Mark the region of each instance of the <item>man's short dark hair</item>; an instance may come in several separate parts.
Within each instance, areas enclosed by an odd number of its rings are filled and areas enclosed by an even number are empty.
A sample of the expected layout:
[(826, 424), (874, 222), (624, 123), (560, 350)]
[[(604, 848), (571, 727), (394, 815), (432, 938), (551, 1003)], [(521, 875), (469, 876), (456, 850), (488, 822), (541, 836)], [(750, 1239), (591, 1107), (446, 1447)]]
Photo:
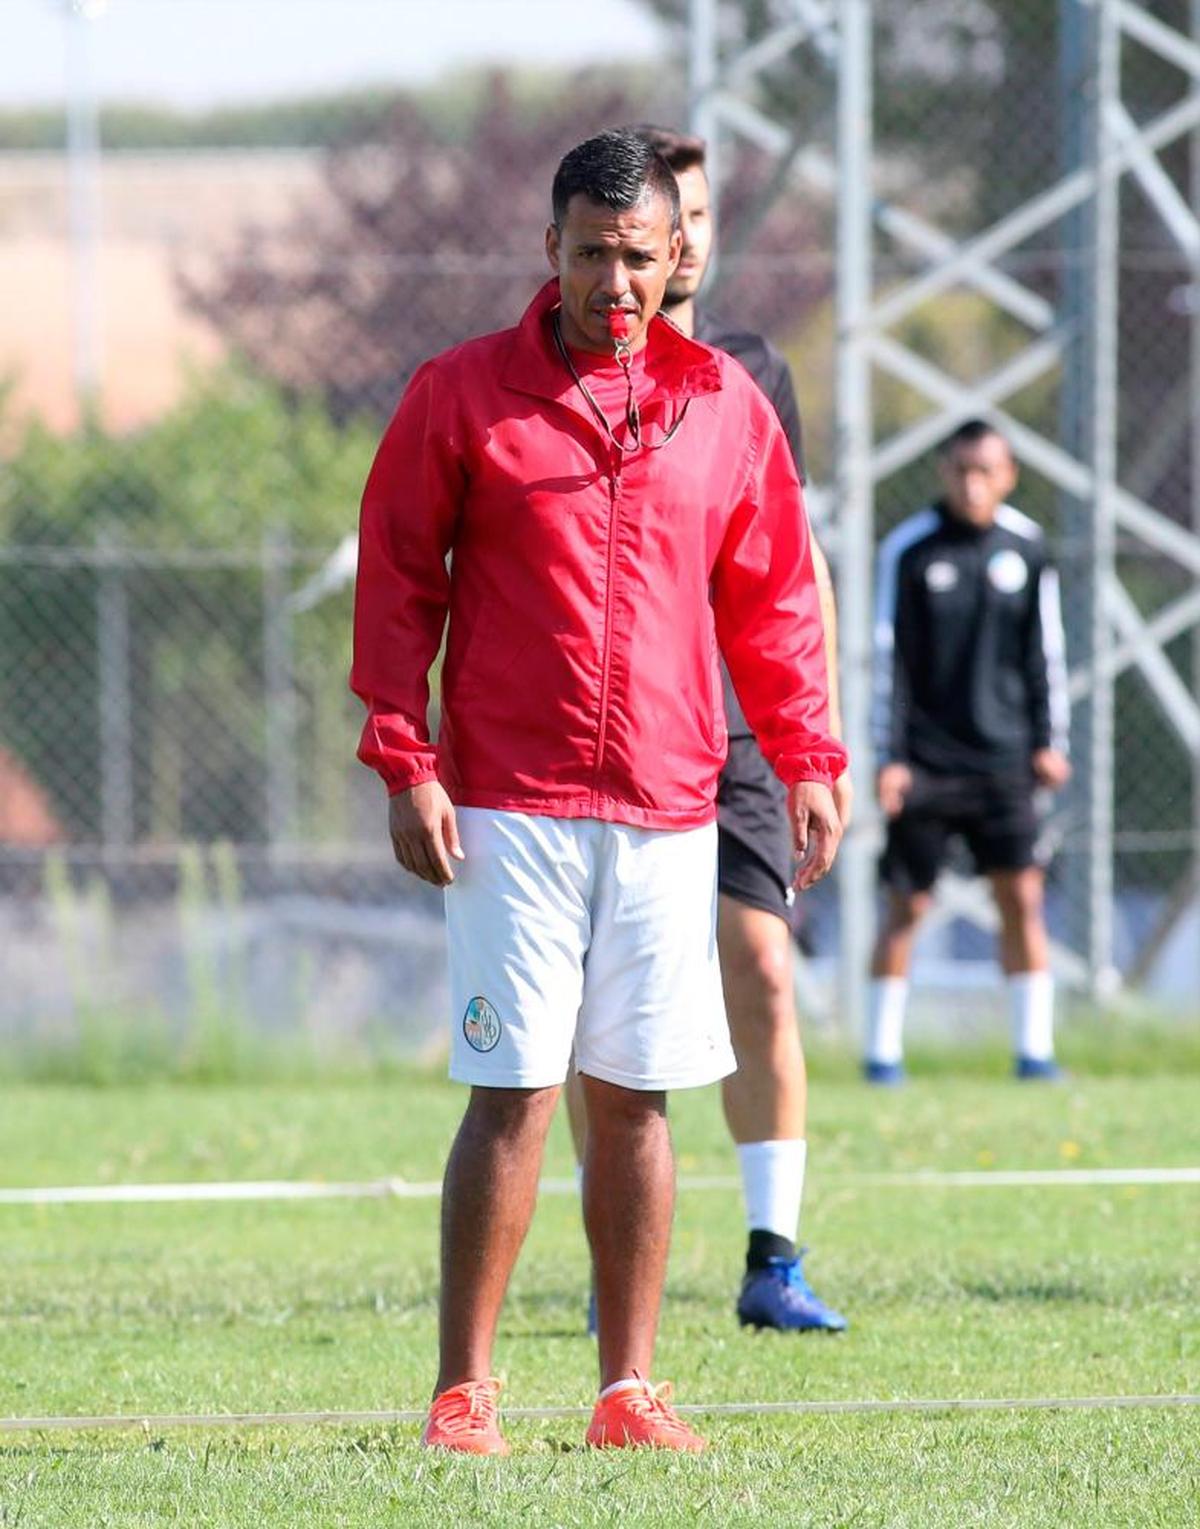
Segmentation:
[(937, 455), (944, 457), (950, 456), (959, 445), (973, 445), (988, 437), (995, 437), (1002, 440), (1012, 456), (1011, 444), (1000, 429), (986, 420), (975, 418), (962, 423), (937, 447)]
[(661, 156), (677, 176), (693, 168), (706, 169), (706, 143), (702, 138), (682, 133), (672, 128), (650, 123), (638, 123), (628, 129)]
[(571, 198), (578, 195), (618, 212), (628, 211), (650, 198), (661, 197), (667, 202), (672, 232), (680, 226), (680, 200), (675, 175), (665, 160), (633, 131), (621, 129), (606, 131), (587, 140), (568, 152), (557, 169), (552, 188), (553, 223), (561, 230)]

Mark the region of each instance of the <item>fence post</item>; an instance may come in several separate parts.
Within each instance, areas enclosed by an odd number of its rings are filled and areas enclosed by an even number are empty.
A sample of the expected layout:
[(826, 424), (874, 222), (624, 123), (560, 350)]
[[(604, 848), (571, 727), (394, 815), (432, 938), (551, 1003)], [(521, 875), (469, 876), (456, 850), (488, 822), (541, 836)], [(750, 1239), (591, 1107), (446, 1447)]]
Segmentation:
[(267, 832), (272, 855), (296, 840), (298, 829), (297, 717), (294, 672), (292, 616), (288, 601), (291, 563), (291, 541), (286, 531), (277, 527), (264, 533), (261, 553), (263, 597), (263, 673), (266, 725), (265, 787)]
[(129, 610), (127, 582), (122, 550), (112, 532), (102, 531), (97, 538), (97, 678), (101, 764), (101, 836), (105, 857), (129, 847), (134, 836)]

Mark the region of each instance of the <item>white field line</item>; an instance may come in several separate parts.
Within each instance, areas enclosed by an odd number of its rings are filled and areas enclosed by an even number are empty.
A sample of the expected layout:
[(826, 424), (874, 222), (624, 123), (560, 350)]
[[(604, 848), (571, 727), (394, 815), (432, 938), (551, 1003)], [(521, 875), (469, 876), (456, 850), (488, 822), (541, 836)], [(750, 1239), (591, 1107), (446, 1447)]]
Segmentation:
[[(676, 1406), (680, 1414), (738, 1416), (885, 1413), (904, 1414), (1005, 1411), (1150, 1409), (1188, 1408), (1200, 1405), (1200, 1394), (1169, 1394), (997, 1398), (899, 1399), (708, 1403)], [(417, 1424), (426, 1420), (424, 1410), (403, 1409), (372, 1411), (326, 1411), (199, 1414), (41, 1416), (0, 1418), (0, 1433), (140, 1429), (146, 1431), (170, 1428), (225, 1428)], [(543, 1420), (589, 1417), (591, 1406), (507, 1407), (502, 1411), (505, 1419)]]
[[(355, 1199), (432, 1199), (441, 1196), (440, 1182), (410, 1182), (396, 1177), (363, 1182), (277, 1181), (198, 1182), (19, 1188), (0, 1188), (0, 1205), (154, 1203), (227, 1201)], [(836, 1186), (923, 1188), (995, 1188), (1200, 1185), (1200, 1167), (1140, 1168), (937, 1172), (830, 1174), (822, 1182)], [(682, 1176), (677, 1183), (680, 1191), (734, 1191), (741, 1187), (736, 1176)], [(540, 1193), (553, 1195), (578, 1193), (574, 1178), (542, 1179)]]
[(402, 1181), (386, 1180), (357, 1183), (282, 1181), (194, 1182), (0, 1189), (0, 1204), (23, 1204), (154, 1203), (200, 1201), (314, 1200), (403, 1197), (430, 1198), (440, 1195), (440, 1185), (432, 1183), (407, 1184)]
[(1111, 1185), (1147, 1185), (1200, 1184), (1200, 1167), (1144, 1168), (1037, 1170), (986, 1170), (950, 1172), (922, 1171), (899, 1174), (868, 1174), (857, 1176), (857, 1182), (883, 1186), (966, 1188), (1023, 1187), (1081, 1187)]

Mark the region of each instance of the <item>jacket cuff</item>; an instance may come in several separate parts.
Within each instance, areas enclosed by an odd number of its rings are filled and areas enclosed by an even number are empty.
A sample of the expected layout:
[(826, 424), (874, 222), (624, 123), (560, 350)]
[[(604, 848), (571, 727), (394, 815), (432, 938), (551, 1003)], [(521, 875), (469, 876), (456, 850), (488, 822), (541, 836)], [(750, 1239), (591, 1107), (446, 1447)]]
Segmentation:
[(416, 786), (439, 778), (435, 760), (431, 758), (410, 756), (394, 761), (389, 761), (387, 766), (379, 771), (387, 789), (388, 796), (393, 797)]
[(415, 786), (421, 786), (427, 780), (437, 780), (437, 754), (423, 751), (418, 754), (390, 754), (361, 761), (370, 765), (387, 788), (388, 797), (398, 797), (402, 790), (411, 790)]
[(788, 786), (808, 782), (821, 784), (831, 788), (836, 781), (848, 768), (849, 758), (845, 749), (838, 741), (831, 739), (816, 753), (780, 756), (775, 765), (776, 775)]

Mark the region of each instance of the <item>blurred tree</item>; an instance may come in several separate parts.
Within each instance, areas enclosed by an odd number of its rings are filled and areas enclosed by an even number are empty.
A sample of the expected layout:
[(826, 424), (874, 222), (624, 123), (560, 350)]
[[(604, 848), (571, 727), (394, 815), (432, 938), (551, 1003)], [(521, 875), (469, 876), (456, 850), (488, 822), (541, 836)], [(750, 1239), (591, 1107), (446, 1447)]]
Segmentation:
[[(326, 159), (321, 197), (299, 208), (291, 224), (274, 234), (247, 228), (236, 251), (214, 269), (186, 271), (182, 278), (189, 299), (255, 367), (292, 392), (320, 392), (338, 419), (363, 408), (387, 415), (419, 362), (466, 337), (512, 324), (547, 273), (542, 247), (553, 170), (566, 149), (595, 130), (649, 116), (648, 104), (601, 80), (577, 83), (532, 114), (516, 102), (503, 80), (495, 77), (464, 140), (450, 143), (413, 104), (401, 104), (392, 114), (386, 132), (334, 150)], [(813, 214), (796, 199), (776, 203), (729, 286), (739, 319), (774, 333), (787, 333), (806, 308), (830, 290), (828, 255), (811, 260), (804, 254), (815, 242)], [(770, 166), (749, 156), (727, 206), (731, 225), (759, 193)]]
[[(224, 148), (288, 148), (332, 145), (385, 118), (398, 96), (395, 90), (371, 89), (310, 97), (303, 96), (276, 102), (220, 107), (197, 113), (161, 106), (115, 102), (102, 106), (99, 117), (100, 140), (106, 151)], [(26, 107), (0, 111), (0, 151), (63, 150), (67, 141), (66, 112), (60, 108)]]
[[(5, 455), (0, 476), (0, 544), (7, 549), (0, 602), (0, 749), (43, 793), (69, 840), (94, 841), (102, 827), (98, 767), (103, 754), (106, 695), (104, 628), (119, 607), (128, 669), (117, 680), (129, 692), (133, 833), (138, 842), (221, 839), (252, 843), (265, 835), (268, 750), (266, 625), (272, 617), (269, 589), (303, 584), (355, 520), (357, 501), (375, 443), (376, 428), (356, 421), (337, 428), (319, 402), (285, 399), (280, 390), (229, 368), (195, 380), (177, 409), (137, 436), (117, 437), (95, 430), (67, 439), (1, 418)], [(296, 743), (310, 765), (300, 802), (302, 825), (314, 838), (337, 835), (344, 821), (350, 723), (330, 728), (328, 696), (348, 697), (349, 594), (291, 621), (286, 615), (296, 686)], [(273, 580), (266, 560), (278, 545), (283, 562)]]
[(11, 402), (0, 416), (3, 468), (0, 472), (0, 543), (23, 548), (91, 547), (101, 535), (144, 551), (255, 549), (267, 530), (285, 529), (294, 546), (326, 550), (350, 525), (375, 441), (375, 427), (356, 420), (338, 428), (316, 398), (286, 397), (279, 388), (230, 365), (190, 378), (181, 402), (154, 424), (134, 435), (115, 435), (96, 428), (64, 439), (37, 421), (18, 421)]
[(384, 129), (331, 151), (325, 159), (321, 196), (300, 207), (289, 225), (272, 233), (247, 228), (236, 251), (215, 270), (182, 273), (187, 297), (258, 370), (292, 393), (319, 393), (338, 419), (365, 408), (381, 416), (391, 411), (408, 376), (427, 357), (468, 336), (512, 324), (547, 271), (541, 250), (553, 170), (565, 148), (588, 133), (631, 116), (631, 103), (612, 87), (578, 88), (532, 119), (516, 107), (502, 80), (494, 79), (463, 143), (447, 142), (414, 102), (396, 103)]

